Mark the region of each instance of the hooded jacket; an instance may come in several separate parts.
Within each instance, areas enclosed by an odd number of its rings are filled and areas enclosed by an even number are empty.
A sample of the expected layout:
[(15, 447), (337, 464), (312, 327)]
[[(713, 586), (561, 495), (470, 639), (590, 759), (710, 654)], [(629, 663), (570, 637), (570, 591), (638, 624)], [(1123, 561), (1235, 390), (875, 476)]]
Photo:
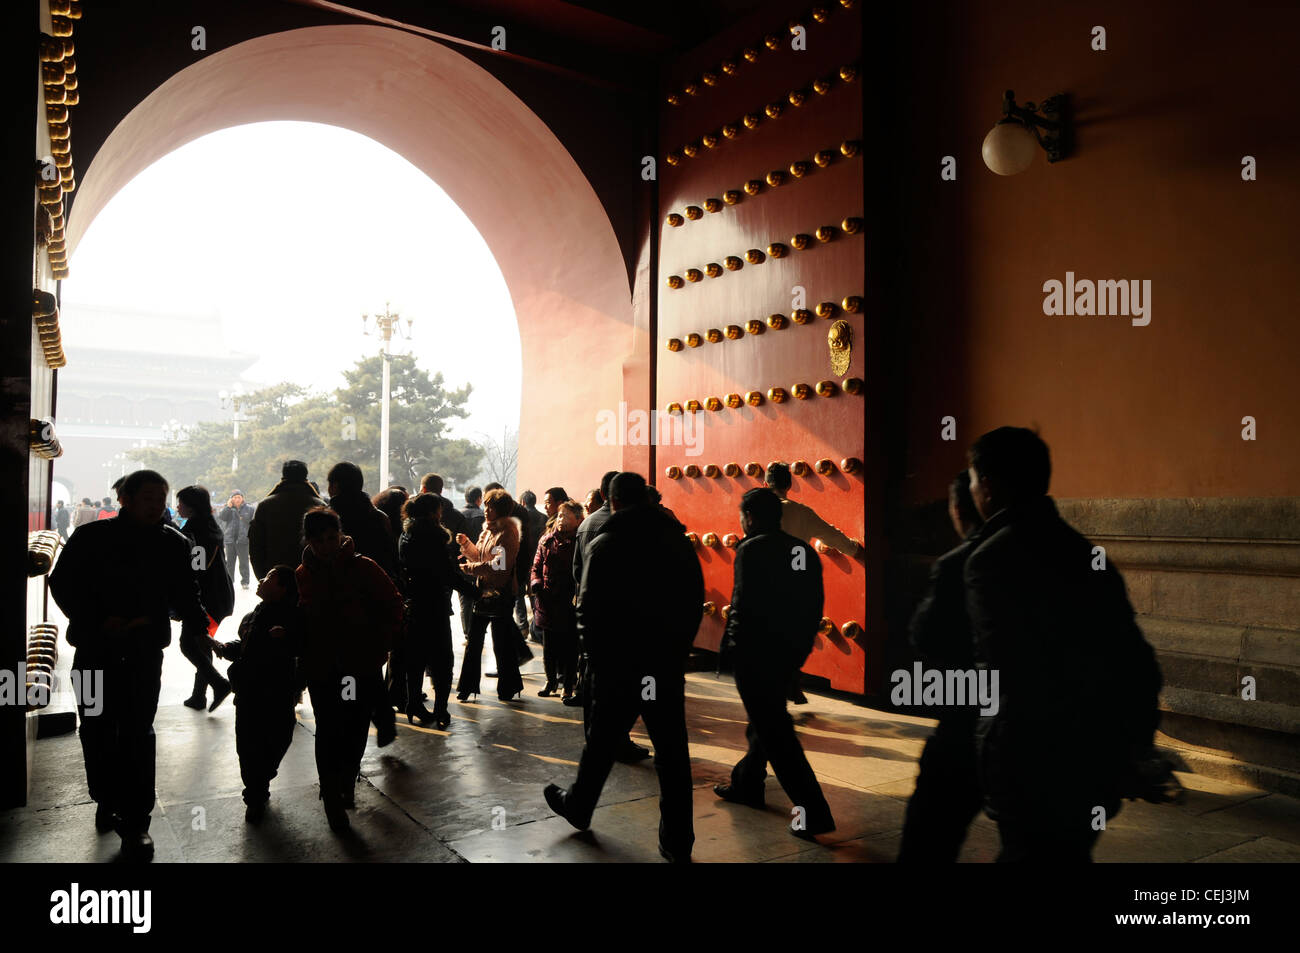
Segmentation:
[(256, 507), (249, 529), (249, 554), (254, 574), (259, 580), (276, 565), (287, 565), (294, 569), (298, 565), (304, 544), (302, 533), (302, 518), (308, 510), (325, 504), (307, 481), (281, 481)]
[(584, 563), (577, 610), (578, 632), (595, 671), (632, 672), (682, 672), (703, 615), (704, 583), (698, 555), (685, 537), (685, 527), (649, 503), (612, 512), (599, 534), (590, 542)]
[(403, 621), (403, 601), (400, 593), (385, 572), (372, 560), (357, 553), (352, 538), (344, 535), (340, 550), (327, 561), (316, 557), (308, 546), (303, 552), (301, 564), (296, 571), (299, 591), (299, 605), (304, 615), (306, 632), (303, 650), (304, 665), (309, 679), (327, 677), (340, 673), (364, 674), (378, 669), (384, 662)]

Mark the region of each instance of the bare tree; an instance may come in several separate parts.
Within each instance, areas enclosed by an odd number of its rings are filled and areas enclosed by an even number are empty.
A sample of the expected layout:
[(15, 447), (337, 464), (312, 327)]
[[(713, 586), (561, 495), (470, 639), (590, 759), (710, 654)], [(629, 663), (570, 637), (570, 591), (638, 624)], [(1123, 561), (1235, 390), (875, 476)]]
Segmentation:
[(484, 454), (483, 461), (484, 472), (494, 481), (500, 483), (513, 493), (514, 482), (518, 464), (518, 433), (507, 425), (503, 427), (503, 434), (500, 441), (485, 433), (480, 432), (481, 439), (476, 442)]

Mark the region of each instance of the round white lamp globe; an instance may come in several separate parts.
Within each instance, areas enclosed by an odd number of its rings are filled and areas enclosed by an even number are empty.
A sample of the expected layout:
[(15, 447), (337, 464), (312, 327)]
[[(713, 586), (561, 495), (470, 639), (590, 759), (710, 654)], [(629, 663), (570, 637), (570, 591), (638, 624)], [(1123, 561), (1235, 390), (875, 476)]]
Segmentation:
[(1035, 136), (1020, 122), (1000, 122), (993, 127), (984, 140), (982, 148), (982, 156), (988, 168), (998, 175), (1013, 175), (1025, 171), (1032, 163), (1039, 146)]

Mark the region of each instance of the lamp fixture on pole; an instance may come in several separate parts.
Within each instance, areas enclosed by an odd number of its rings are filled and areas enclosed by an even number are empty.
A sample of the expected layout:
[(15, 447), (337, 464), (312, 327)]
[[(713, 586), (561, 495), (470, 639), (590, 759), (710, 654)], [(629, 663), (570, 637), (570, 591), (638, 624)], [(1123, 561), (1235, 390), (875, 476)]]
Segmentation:
[(238, 449), (239, 427), (240, 422), (245, 422), (248, 418), (241, 416), (240, 409), (244, 401), (244, 396), (240, 387), (236, 385), (234, 392), (220, 391), (218, 395), (223, 409), (229, 407), (233, 408), (233, 415), (232, 419), (234, 448), (232, 454), (231, 474), (237, 473), (238, 464)]
[[(384, 315), (374, 315), (375, 333), (383, 340), (380, 353), (382, 366), (380, 446), (379, 463), (379, 491), (385, 490), (390, 484), (389, 464), (390, 392), (391, 342), (395, 331), (399, 339), (404, 337), (409, 341), (412, 331), (413, 319), (407, 317), (405, 333), (401, 328), (399, 315), (390, 311), (390, 303), (386, 302)], [(368, 323), (371, 316), (362, 313), (363, 335), (369, 336), (371, 332)]]

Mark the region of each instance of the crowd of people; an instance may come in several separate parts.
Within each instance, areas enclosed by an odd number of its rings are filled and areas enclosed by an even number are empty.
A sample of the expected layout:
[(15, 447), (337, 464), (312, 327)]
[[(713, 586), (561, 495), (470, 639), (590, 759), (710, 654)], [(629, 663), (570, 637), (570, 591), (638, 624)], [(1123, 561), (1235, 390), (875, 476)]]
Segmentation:
[[(288, 461), (277, 486), (254, 508), (236, 490), (217, 511), (205, 487), (187, 486), (176, 493), (178, 528), (167, 511), (168, 483), (156, 471), (138, 470), (120, 481), (116, 518), (84, 523), (70, 537), (49, 579), (51, 593), (68, 618), (74, 669), (104, 672), (104, 713), (79, 712), (87, 778), (100, 831), (117, 830), (129, 856), (152, 856), (149, 817), (154, 801), (154, 720), (171, 620), (181, 621), (180, 650), (196, 669), (190, 708), (213, 710), (234, 693), (237, 745), (248, 823), (260, 823), (305, 690), (311, 698), (321, 801), (330, 829), (345, 831), (371, 724), (381, 748), (395, 740), (397, 715), (445, 731), (452, 725), (451, 693), (462, 703), (481, 692), (484, 639), (492, 633), (497, 698), (512, 705), (522, 701), (521, 667), (541, 644), (546, 685), (536, 694), (582, 708), (585, 743), (574, 780), (541, 792), (553, 812), (585, 830), (613, 764), (650, 756), (628, 734), (639, 717), (651, 738), (661, 794), (658, 850), (669, 862), (689, 861), (693, 845), (692, 780), (685, 707), (685, 669), (704, 609), (701, 565), (683, 526), (639, 473), (610, 471), (580, 503), (559, 486), (515, 500), (499, 483), (466, 491), (462, 509), (443, 496), (443, 478), (428, 473), (414, 493), (395, 485), (369, 496), (360, 467), (345, 461), (330, 468), (322, 496), (301, 461)], [(943, 667), (998, 666), (1003, 673), (1001, 708), (995, 719), (980, 719), (969, 708), (944, 715), (922, 758), (900, 860), (954, 860), (973, 815), (986, 803), (1002, 829), (1005, 859), (1087, 856), (1095, 839), (1081, 809), (1098, 803), (1111, 812), (1136, 753), (1149, 748), (1159, 675), (1114, 568), (1090, 576), (1076, 565), (1088, 543), (1061, 521), (1047, 493), (1047, 447), (1030, 431), (1002, 427), (974, 444), (965, 481), (953, 485), (951, 514), (964, 543), (936, 563), (933, 586), (911, 626), (917, 653)], [(790, 468), (775, 463), (738, 504), (744, 538), (735, 551), (733, 589), (723, 642), (747, 718), (747, 751), (715, 794), (732, 803), (761, 809), (768, 764), (796, 808), (790, 832), (811, 839), (835, 830), (835, 818), (797, 737), (787, 706), (823, 616), (822, 566), (813, 538), (860, 559), (864, 548), (790, 496)], [(1033, 777), (1046, 738), (1044, 713), (1069, 726), (1089, 761), (1090, 783), (1045, 805)], [(1083, 687), (1084, 672), (1055, 671), (1051, 687), (1035, 681), (1071, 661), (1087, 640), (1099, 647), (1097, 665), (1124, 664), (1121, 701), (1101, 719), (1081, 718), (1065, 708)], [(236, 640), (217, 641), (218, 626), (233, 613), (236, 565), (247, 589), (250, 563), (259, 605), (239, 622)], [(455, 674), (451, 616), (458, 611), (466, 641), (459, 675)], [(1064, 623), (1070, 632), (1046, 641), (1032, 637)], [(214, 656), (231, 662), (226, 676), (215, 669)], [(1061, 624), (1063, 605), (1079, 608)]]

